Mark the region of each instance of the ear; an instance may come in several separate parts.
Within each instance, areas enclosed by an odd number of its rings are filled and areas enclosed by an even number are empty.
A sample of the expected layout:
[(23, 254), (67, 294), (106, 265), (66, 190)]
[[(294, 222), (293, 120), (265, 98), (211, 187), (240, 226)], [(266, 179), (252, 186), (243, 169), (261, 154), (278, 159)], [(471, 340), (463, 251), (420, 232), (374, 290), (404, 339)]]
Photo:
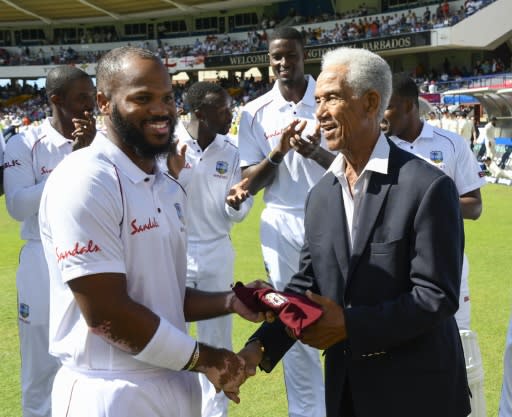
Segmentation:
[(51, 103), (57, 106), (61, 104), (62, 102), (62, 98), (59, 96), (55, 94), (52, 94), (50, 97), (50, 99)]
[(199, 109), (196, 109), (192, 111), (192, 112), (197, 120), (201, 121), (205, 119), (205, 115), (203, 111)]
[(415, 104), (413, 100), (414, 99), (408, 98), (405, 100), (404, 101), (405, 107), (405, 111), (408, 113), (410, 113), (413, 109), (415, 106)]
[(110, 115), (110, 100), (103, 91), (97, 91), (96, 96), (97, 102), (97, 106), (101, 113), (105, 115)]
[(377, 113), (379, 109), (381, 101), (381, 98), (377, 91), (373, 90), (369, 90), (365, 95), (365, 109), (367, 113)]

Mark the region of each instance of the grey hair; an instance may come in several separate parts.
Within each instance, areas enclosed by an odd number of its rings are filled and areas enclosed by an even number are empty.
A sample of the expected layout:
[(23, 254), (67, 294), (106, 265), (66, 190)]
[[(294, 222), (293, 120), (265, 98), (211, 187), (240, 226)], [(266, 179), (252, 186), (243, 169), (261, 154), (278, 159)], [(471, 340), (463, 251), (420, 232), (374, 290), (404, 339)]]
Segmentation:
[(385, 60), (378, 55), (365, 49), (341, 47), (330, 51), (323, 55), (322, 62), (322, 71), (328, 67), (341, 65), (347, 67), (346, 81), (349, 86), (357, 97), (363, 96), (368, 90), (375, 90), (380, 94), (381, 101), (378, 113), (378, 121), (382, 120), (390, 99), (392, 90), (392, 75), (390, 67)]

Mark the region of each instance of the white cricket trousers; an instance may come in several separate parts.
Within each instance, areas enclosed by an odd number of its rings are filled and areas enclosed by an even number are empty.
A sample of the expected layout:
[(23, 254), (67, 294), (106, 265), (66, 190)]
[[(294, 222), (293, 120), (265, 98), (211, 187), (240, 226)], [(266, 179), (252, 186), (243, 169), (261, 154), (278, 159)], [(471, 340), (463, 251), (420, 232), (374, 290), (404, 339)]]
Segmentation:
[(28, 240), (21, 250), (18, 269), (16, 275), (16, 282), (18, 297), (18, 314), (21, 361), (21, 373), (22, 409), (23, 417), (51, 417), (51, 394), (53, 379), (60, 366), (59, 360), (49, 354), (49, 278), (48, 269), (41, 241)]
[[(188, 242), (187, 257), (187, 286), (201, 290), (213, 292), (230, 290), (233, 282), (234, 253), (229, 235), (216, 240), (207, 242)], [(198, 321), (196, 324), (198, 341), (216, 347), (220, 347), (232, 350), (232, 315), (226, 315), (214, 319)], [(217, 393), (214, 387), (204, 374), (200, 374), (199, 379), (202, 391), (202, 417), (228, 417), (228, 399), (223, 392)]]
[(504, 368), (503, 379), (500, 403), (499, 408), (499, 412), (498, 417), (512, 417), (512, 316), (511, 316), (507, 333), (505, 350), (504, 357)]
[(469, 286), (468, 278), (469, 274), (469, 265), (468, 258), (464, 252), (461, 278), (461, 282), (459, 300), (459, 308), (455, 314), (455, 318), (458, 326), (460, 330), (471, 330), (471, 306)]
[(74, 369), (64, 366), (58, 371), (55, 379), (52, 393), (53, 411), (52, 417), (200, 417), (201, 395), (197, 374), (185, 371), (174, 371), (163, 369), (153, 369), (138, 371), (103, 371)]
[[(263, 257), (270, 281), (276, 289), (282, 291), (294, 273), (298, 272), (300, 252), (304, 241), (303, 210), (289, 211), (268, 207), (263, 210), (261, 217), (260, 235)], [(318, 350), (298, 342), (287, 352), (283, 359), (283, 365), (287, 396), (289, 417), (325, 417), (325, 393), (322, 369)]]

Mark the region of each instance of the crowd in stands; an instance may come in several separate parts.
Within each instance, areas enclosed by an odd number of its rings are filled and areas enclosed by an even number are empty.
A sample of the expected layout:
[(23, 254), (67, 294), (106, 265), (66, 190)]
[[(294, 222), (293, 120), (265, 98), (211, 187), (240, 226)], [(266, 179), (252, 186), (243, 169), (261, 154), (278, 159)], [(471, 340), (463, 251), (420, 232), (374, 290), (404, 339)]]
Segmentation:
[[(7, 140), (14, 134), (35, 123), (39, 123), (51, 114), (50, 106), (47, 101), (45, 88), (39, 90), (36, 86), (15, 84), (0, 88), (0, 129)], [(233, 119), (236, 120), (241, 106), (266, 92), (272, 88), (272, 84), (249, 77), (242, 79), (234, 75), (232, 79), (218, 78), (217, 82), (228, 90), (233, 99), (232, 103)], [(183, 110), (184, 115), (188, 112), (184, 104), (185, 95), (190, 83), (185, 84), (175, 84), (173, 90), (177, 107)], [(97, 117), (100, 126), (102, 117)]]
[[(267, 29), (287, 25), (313, 24), (327, 21), (336, 20), (333, 29), (325, 29), (321, 27), (301, 27), (308, 45), (337, 44), (362, 39), (376, 38), (404, 33), (417, 32), (453, 25), (472, 14), (494, 0), (468, 0), (456, 10), (447, 0), (443, 0), (435, 7), (426, 7), (422, 15), (418, 16), (412, 9), (383, 15), (371, 14), (364, 2), (358, 8), (342, 14), (329, 15), (325, 13), (312, 17), (299, 16), (292, 8), (288, 17), (279, 22), (276, 18), (262, 17), (259, 27), (248, 32), (246, 39), (234, 39), (229, 35), (207, 35), (202, 40), (198, 38), (191, 45), (176, 45), (170, 40), (158, 39), (156, 49), (149, 41), (141, 41), (140, 46), (151, 49), (163, 59), (190, 56), (230, 55), (268, 50)], [(9, 53), (5, 50), (0, 49), (0, 65), (80, 64), (96, 62), (105, 51), (79, 53), (70, 46), (51, 46), (49, 53), (45, 53), (41, 47), (20, 47), (18, 53)], [(118, 40), (114, 29), (98, 31), (85, 31), (80, 39), (80, 43), (111, 41)], [(68, 43), (63, 37), (62, 44)]]

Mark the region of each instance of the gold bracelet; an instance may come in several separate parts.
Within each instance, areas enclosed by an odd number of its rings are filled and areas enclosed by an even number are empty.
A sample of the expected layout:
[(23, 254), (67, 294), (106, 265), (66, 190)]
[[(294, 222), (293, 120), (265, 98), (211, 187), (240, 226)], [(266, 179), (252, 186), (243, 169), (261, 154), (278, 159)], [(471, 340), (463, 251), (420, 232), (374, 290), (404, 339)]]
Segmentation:
[(199, 357), (199, 342), (196, 342), (195, 348), (190, 361), (189, 362), (188, 366), (185, 369), (185, 370), (190, 371), (194, 369), (197, 364)]

